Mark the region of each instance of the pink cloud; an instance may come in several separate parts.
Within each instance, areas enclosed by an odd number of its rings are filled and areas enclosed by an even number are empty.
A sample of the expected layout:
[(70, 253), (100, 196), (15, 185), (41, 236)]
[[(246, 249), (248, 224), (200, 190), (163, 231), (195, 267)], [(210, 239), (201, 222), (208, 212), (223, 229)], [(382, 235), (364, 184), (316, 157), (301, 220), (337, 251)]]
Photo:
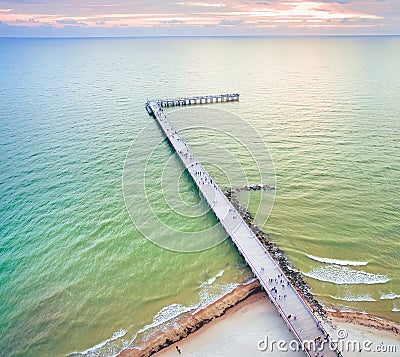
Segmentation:
[[(264, 26), (280, 26), (290, 28), (298, 26), (316, 26), (330, 28), (334, 27), (361, 26), (381, 26), (386, 17), (377, 13), (364, 11), (362, 7), (351, 4), (334, 3), (316, 0), (303, 1), (290, 0), (282, 2), (252, 3), (246, 4), (235, 1), (216, 2), (208, 1), (186, 1), (170, 3), (169, 7), (159, 5), (156, 11), (151, 11), (155, 5), (147, 6), (143, 3), (142, 12), (138, 11), (137, 6), (130, 8), (127, 4), (107, 3), (82, 3), (80, 7), (68, 7), (68, 16), (61, 11), (57, 12), (53, 11), (33, 13), (31, 7), (27, 7), (24, 12), (21, 5), (18, 10), (6, 9), (0, 9), (0, 21), (9, 25), (18, 26), (23, 22), (30, 26), (39, 26), (44, 23), (59, 27), (82, 24), (89, 27), (114, 27), (123, 24), (128, 27), (185, 26), (202, 26), (209, 25), (234, 27), (238, 26), (250, 28)], [(354, 24), (343, 23), (342, 20), (354, 21)], [(365, 19), (371, 23), (362, 23)], [(117, 7), (119, 12), (114, 11)]]
[(192, 2), (188, 1), (190, 2), (181, 2), (171, 3), (175, 5), (191, 6), (196, 7), (196, 6), (201, 7), (212, 7), (219, 8), (224, 7), (227, 5), (224, 3), (219, 3), (201, 2)]

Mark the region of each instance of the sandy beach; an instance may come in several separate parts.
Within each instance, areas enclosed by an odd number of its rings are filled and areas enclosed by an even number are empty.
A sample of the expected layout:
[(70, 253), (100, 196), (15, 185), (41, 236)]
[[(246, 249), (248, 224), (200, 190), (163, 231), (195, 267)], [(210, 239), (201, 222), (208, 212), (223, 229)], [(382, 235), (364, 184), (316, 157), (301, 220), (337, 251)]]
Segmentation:
[[(168, 357), (177, 355), (176, 344), (181, 350), (183, 356), (239, 356), (262, 356), (269, 352), (262, 352), (258, 350), (258, 342), (264, 339), (266, 334), (270, 339), (282, 340), (289, 340), (293, 338), (283, 321), (278, 315), (274, 306), (269, 301), (265, 293), (258, 293), (251, 296), (241, 303), (232, 308), (223, 316), (211, 322), (203, 328), (156, 354), (156, 356)], [(290, 354), (276, 350), (273, 355), (276, 356), (303, 356), (303, 352), (290, 352)]]
[[(300, 356), (305, 355), (300, 351), (295, 351), (287, 345), (278, 349), (277, 342), (272, 346), (272, 341), (278, 341), (282, 340), (288, 343), (295, 339), (270, 301), (265, 292), (261, 290), (258, 282), (254, 281), (250, 283), (244, 283), (206, 308), (183, 317), (178, 326), (153, 336), (145, 345), (125, 350), (118, 356), (123, 357), (149, 356), (154, 355), (166, 357), (179, 355), (177, 345), (183, 356), (260, 356), (269, 354), (275, 356)], [(392, 357), (397, 356), (400, 350), (400, 335), (399, 324), (369, 315), (360, 313), (328, 312), (326, 327), (331, 336), (338, 337), (343, 356), (385, 356)], [(268, 341), (271, 347), (267, 349), (264, 341)]]
[[(261, 292), (251, 296), (228, 311), (224, 316), (219, 318), (182, 340), (160, 351), (156, 356), (165, 357), (178, 356), (176, 348), (178, 344), (183, 356), (261, 356), (265, 355), (282, 356), (304, 356), (303, 352), (283, 351), (276, 349), (272, 352), (258, 350), (258, 342), (268, 336), (269, 340), (281, 340), (289, 341), (293, 339), (293, 335), (287, 329), (284, 323), (277, 313), (275, 308), (270, 303), (265, 293)], [(364, 323), (370, 322), (370, 327), (358, 324), (360, 319), (357, 314), (347, 313), (340, 313), (338, 317), (330, 316), (336, 331), (347, 331), (348, 337), (343, 341), (359, 341), (363, 343), (371, 341), (371, 351), (361, 350), (352, 351), (352, 347), (347, 351), (342, 351), (344, 356), (381, 356), (394, 357), (400, 354), (400, 335), (392, 330), (386, 330), (390, 326), (394, 328), (396, 324), (381, 319), (382, 326), (378, 325), (379, 320), (367, 315), (360, 316)], [(390, 351), (377, 351), (382, 345), (383, 349), (393, 349)], [(343, 342), (343, 346), (347, 346), (348, 342)]]

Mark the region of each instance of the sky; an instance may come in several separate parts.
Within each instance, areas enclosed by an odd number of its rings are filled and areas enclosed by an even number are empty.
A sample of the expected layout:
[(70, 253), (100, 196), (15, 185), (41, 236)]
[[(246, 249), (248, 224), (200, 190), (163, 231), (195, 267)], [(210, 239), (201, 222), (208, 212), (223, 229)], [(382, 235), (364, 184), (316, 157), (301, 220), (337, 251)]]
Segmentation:
[(279, 1), (275, 0), (257, 1), (235, 0), (195, 0), (191, 1), (173, 0), (44, 0), (0, 0), (0, 37), (81, 37), (104, 36), (253, 36), (288, 35), (400, 35), (400, 0), (295, 0)]

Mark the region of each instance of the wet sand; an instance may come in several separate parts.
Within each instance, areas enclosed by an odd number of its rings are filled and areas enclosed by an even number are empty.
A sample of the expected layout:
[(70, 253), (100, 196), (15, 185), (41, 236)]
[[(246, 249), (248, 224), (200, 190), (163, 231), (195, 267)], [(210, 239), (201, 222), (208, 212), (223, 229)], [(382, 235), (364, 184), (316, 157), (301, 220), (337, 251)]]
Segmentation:
[[(357, 312), (343, 312), (337, 311), (335, 312), (328, 312), (329, 319), (336, 324), (352, 324), (358, 326), (363, 326), (368, 328), (369, 330), (374, 331), (374, 330), (383, 332), (385, 331), (391, 334), (400, 338), (400, 324), (368, 314)], [(400, 356), (400, 350), (399, 353)]]

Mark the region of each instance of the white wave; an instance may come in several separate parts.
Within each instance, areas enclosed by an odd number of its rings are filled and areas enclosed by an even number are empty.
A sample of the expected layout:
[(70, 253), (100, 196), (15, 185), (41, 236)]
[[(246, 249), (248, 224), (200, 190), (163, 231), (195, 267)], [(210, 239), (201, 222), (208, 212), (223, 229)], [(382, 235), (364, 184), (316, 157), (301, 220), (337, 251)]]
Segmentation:
[(361, 302), (365, 301), (368, 302), (372, 302), (377, 301), (373, 298), (372, 298), (370, 294), (358, 295), (356, 295), (348, 294), (342, 297), (327, 295), (332, 298), (332, 299), (345, 301), (354, 302)]
[(248, 285), (252, 283), (257, 280), (259, 279), (256, 278), (252, 278), (247, 281), (242, 284), (244, 285)]
[(357, 311), (349, 307), (342, 307), (344, 308), (340, 309), (340, 312), (357, 312)]
[(213, 277), (207, 280), (207, 282), (204, 282), (208, 285), (212, 285), (215, 282), (217, 278), (222, 276), (224, 274), (224, 270), (223, 269), (221, 270)]
[(390, 300), (398, 298), (400, 298), (400, 295), (392, 292), (391, 292), (387, 294), (381, 293), (381, 295), (380, 299), (382, 300), (386, 300), (386, 299)]
[(337, 310), (329, 307), (324, 306), (324, 310), (330, 312), (337, 312)]
[(170, 305), (165, 307), (164, 307), (155, 315), (151, 324), (146, 325), (138, 331), (138, 334), (145, 332), (150, 329), (161, 325), (173, 319), (186, 312), (188, 312), (198, 307), (197, 305), (185, 306), (181, 304), (174, 303)]
[[(152, 323), (145, 326), (138, 331), (138, 334), (141, 334), (149, 330), (176, 320), (174, 319), (185, 313), (192, 311), (194, 313), (198, 311), (211, 304), (237, 287), (240, 284), (232, 284), (216, 285), (208, 284), (208, 280), (207, 282), (200, 284), (202, 288), (199, 295), (200, 297), (200, 303), (194, 305), (186, 306), (178, 303), (174, 303), (161, 309), (155, 316)], [(225, 270), (221, 270), (215, 277), (221, 277)]]
[(346, 306), (344, 306), (338, 311), (343, 312), (358, 313), (366, 315), (367, 315), (369, 314), (365, 311), (361, 310), (362, 311), (358, 310), (354, 310), (353, 308)]
[[(76, 357), (87, 356), (91, 357), (104, 356), (112, 357), (116, 356), (124, 349), (132, 344), (138, 334), (148, 333), (152, 330), (161, 326), (176, 322), (176, 318), (185, 313), (192, 311), (194, 313), (208, 306), (240, 285), (235, 283), (218, 285), (213, 285), (216, 279), (224, 274), (224, 270), (221, 270), (212, 278), (201, 284), (202, 288), (200, 292), (200, 303), (195, 305), (185, 306), (181, 304), (174, 303), (161, 309), (154, 317), (152, 323), (146, 325), (138, 331), (136, 335), (129, 341), (120, 341), (121, 347), (113, 346), (112, 342), (117, 340), (125, 336), (128, 331), (122, 330), (114, 333), (112, 337), (82, 352), (73, 352), (68, 355), (70, 357)], [(147, 337), (151, 337), (150, 333)]]
[(396, 307), (393, 307), (392, 312), (400, 312), (400, 308)]
[(353, 261), (324, 258), (319, 257), (308, 254), (306, 254), (307, 257), (313, 260), (324, 263), (328, 264), (332, 264), (344, 266), (364, 266), (368, 264), (368, 262)]
[(200, 301), (199, 308), (197, 311), (202, 309), (208, 306), (227, 294), (233, 290), (241, 284), (235, 283), (229, 283), (231, 284), (226, 284), (210, 287), (212, 286), (204, 286), (202, 290), (200, 292)]
[(374, 274), (361, 271), (354, 270), (346, 267), (340, 267), (336, 265), (330, 265), (318, 268), (317, 268), (308, 273), (303, 273), (305, 276), (321, 281), (334, 283), (339, 285), (350, 284), (382, 284), (391, 280), (385, 275)]
[(222, 269), (223, 270), (219, 270), (221, 271), (217, 274), (216, 273), (216, 277), (220, 277), (224, 274), (224, 270)]
[(207, 280), (206, 284), (208, 285), (212, 285), (216, 280), (216, 277), (215, 276)]
[(112, 337), (103, 341), (96, 345), (84, 351), (80, 352), (73, 352), (68, 355), (69, 356), (97, 356), (102, 354), (100, 353), (103, 348), (104, 347), (111, 342), (115, 341), (125, 336), (127, 332), (127, 331), (122, 329), (114, 333)]
[(124, 349), (131, 345), (134, 341), (138, 334), (142, 334), (171, 321), (174, 321), (175, 318), (184, 313), (195, 309), (199, 305), (191, 306), (185, 306), (181, 304), (174, 303), (165, 307), (164, 307), (155, 315), (151, 324), (146, 325), (140, 329), (130, 341), (119, 341), (123, 343), (119, 347), (112, 344), (113, 341), (125, 336), (127, 332), (124, 329), (117, 332), (110, 338), (82, 352), (74, 352), (69, 354), (68, 357), (75, 357), (86, 356), (90, 357), (105, 356), (111, 357), (116, 356)]
[[(154, 317), (152, 323), (146, 325), (140, 329), (134, 337), (134, 338), (129, 341), (125, 341), (120, 347), (115, 350), (112, 346), (107, 346), (112, 342), (126, 335), (126, 330), (118, 331), (110, 338), (82, 352), (74, 352), (68, 355), (69, 357), (88, 356), (90, 357), (105, 356), (111, 357), (116, 356), (125, 348), (132, 344), (138, 334), (146, 333), (155, 328), (172, 321), (177, 317), (184, 313), (195, 309), (199, 305), (191, 306), (185, 306), (181, 304), (174, 303), (162, 308)], [(146, 337), (152, 336), (150, 335)]]

